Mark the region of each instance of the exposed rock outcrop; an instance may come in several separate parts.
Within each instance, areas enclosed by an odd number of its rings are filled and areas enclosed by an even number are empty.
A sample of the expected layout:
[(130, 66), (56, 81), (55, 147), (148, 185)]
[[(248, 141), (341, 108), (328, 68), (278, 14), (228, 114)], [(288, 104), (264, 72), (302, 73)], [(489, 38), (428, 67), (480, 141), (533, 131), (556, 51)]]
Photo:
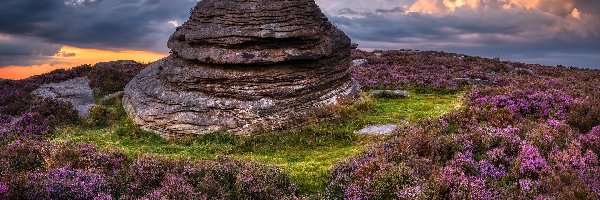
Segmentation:
[(42, 98), (49, 98), (70, 103), (77, 112), (79, 117), (85, 118), (89, 115), (89, 111), (91, 107), (93, 107), (95, 102), (94, 97), (92, 90), (89, 85), (89, 79), (86, 77), (81, 77), (58, 83), (52, 83), (43, 85), (31, 93), (35, 95)]
[(349, 69), (352, 64), (350, 39), (327, 20), (313, 0), (279, 1), (203, 0), (195, 7), (189, 20), (171, 36), (167, 46), (173, 51), (170, 56), (150, 65), (127, 85), (123, 99), (124, 106), (131, 117), (146, 130), (156, 131), (166, 138), (204, 134), (212, 132), (229, 132), (234, 134), (247, 135), (263, 129), (270, 130), (288, 128), (308, 118), (314, 117), (319, 111), (343, 102), (351, 102), (359, 98), (360, 88), (351, 78)]

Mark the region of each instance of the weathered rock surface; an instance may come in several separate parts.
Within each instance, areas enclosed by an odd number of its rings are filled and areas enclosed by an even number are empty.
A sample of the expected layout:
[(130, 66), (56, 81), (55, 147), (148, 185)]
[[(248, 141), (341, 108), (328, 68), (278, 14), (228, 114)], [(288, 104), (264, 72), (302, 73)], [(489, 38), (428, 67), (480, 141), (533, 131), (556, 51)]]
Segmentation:
[(89, 111), (91, 107), (93, 107), (95, 102), (92, 90), (89, 85), (89, 79), (86, 77), (81, 77), (58, 83), (45, 84), (31, 93), (37, 96), (43, 98), (49, 98), (70, 103), (77, 111), (80, 118), (85, 118), (89, 115)]
[(158, 132), (165, 138), (205, 134), (212, 132), (229, 132), (235, 134), (248, 135), (264, 129), (269, 130), (289, 128), (341, 102), (351, 102), (360, 96), (360, 88), (351, 78), (349, 69), (352, 64), (350, 56), (350, 39), (327, 20), (313, 0), (279, 1), (203, 0), (195, 7), (189, 20), (172, 35), (168, 43), (172, 55), (150, 65), (127, 85), (123, 99), (125, 108), (134, 121), (145, 129)]

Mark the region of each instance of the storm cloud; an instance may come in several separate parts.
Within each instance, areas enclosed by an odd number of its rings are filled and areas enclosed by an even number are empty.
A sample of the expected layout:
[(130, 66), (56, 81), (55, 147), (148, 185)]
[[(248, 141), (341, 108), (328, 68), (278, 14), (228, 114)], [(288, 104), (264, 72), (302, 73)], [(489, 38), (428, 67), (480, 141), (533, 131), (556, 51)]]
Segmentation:
[[(499, 54), (502, 59), (553, 65), (558, 64), (600, 68), (600, 1), (575, 0), (355, 0), (317, 0), (318, 4), (331, 20), (364, 49), (403, 49), (440, 50), (480, 56), (494, 57)], [(64, 45), (86, 48), (117, 50), (129, 49), (168, 52), (166, 41), (176, 26), (181, 24), (188, 18), (189, 12), (198, 1), (193, 0), (1, 0), (0, 5), (0, 66), (40, 64), (50, 56), (75, 56), (67, 52), (60, 52), (60, 47)]]
[(48, 57), (56, 54), (60, 49), (61, 45), (46, 42), (40, 39), (36, 38), (22, 37), (16, 38), (9, 36), (0, 34), (0, 66), (19, 65), (23, 66), (41, 64), (46, 62)]
[(190, 9), (198, 2), (194, 0), (57, 0), (1, 0), (0, 5), (0, 34), (4, 35), (4, 39), (0, 39), (0, 66), (34, 64), (39, 63), (44, 56), (52, 56), (59, 53), (60, 46), (67, 45), (85, 48), (90, 48), (116, 50), (133, 49), (167, 52), (165, 39), (175, 30), (171, 22), (181, 22), (187, 19)]
[[(423, 0), (412, 1), (392, 0), (374, 0), (370, 3), (352, 4), (353, 0), (326, 1), (321, 2), (329, 17), (339, 27), (349, 34), (351, 38), (363, 48), (374, 49), (411, 49), (448, 51), (480, 56), (493, 57), (499, 56), (505, 60), (513, 60), (530, 63), (600, 68), (600, 1), (558, 0)], [(398, 8), (398, 12), (379, 12), (386, 9)]]

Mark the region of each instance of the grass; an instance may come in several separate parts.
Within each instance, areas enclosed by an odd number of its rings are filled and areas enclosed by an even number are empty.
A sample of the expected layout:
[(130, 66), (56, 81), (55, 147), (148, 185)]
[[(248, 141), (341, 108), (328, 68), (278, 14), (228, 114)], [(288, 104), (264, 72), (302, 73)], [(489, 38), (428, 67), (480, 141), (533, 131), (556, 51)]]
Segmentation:
[[(341, 160), (351, 157), (363, 151), (367, 145), (383, 140), (383, 137), (356, 135), (354, 132), (366, 126), (371, 125), (393, 123), (408, 123), (430, 118), (436, 118), (447, 112), (460, 106), (461, 93), (455, 93), (417, 92), (413, 91), (410, 98), (402, 99), (372, 99), (366, 96), (364, 102), (356, 105), (340, 108), (337, 119), (326, 122), (315, 123), (292, 130), (267, 133), (256, 136), (246, 137), (215, 133), (202, 136), (193, 140), (178, 143), (166, 141), (153, 133), (142, 131), (127, 117), (118, 99), (103, 105), (94, 111), (87, 122), (60, 128), (52, 141), (56, 143), (68, 142), (91, 143), (102, 149), (118, 149), (133, 157), (145, 155), (160, 156), (169, 158), (197, 160), (210, 160), (225, 156), (242, 159), (250, 159), (282, 167), (298, 183), (302, 194), (317, 194), (324, 188), (329, 171), (333, 165)], [(99, 123), (103, 125), (90, 125)]]

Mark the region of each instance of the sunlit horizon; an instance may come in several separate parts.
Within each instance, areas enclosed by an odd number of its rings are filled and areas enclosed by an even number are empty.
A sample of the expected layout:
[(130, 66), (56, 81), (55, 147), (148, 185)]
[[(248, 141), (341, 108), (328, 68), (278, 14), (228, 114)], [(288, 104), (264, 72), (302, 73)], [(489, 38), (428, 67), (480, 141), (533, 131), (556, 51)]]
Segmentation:
[(150, 63), (158, 60), (168, 55), (162, 53), (137, 50), (125, 50), (117, 51), (97, 49), (92, 49), (80, 48), (69, 46), (63, 46), (57, 54), (53, 56), (49, 56), (49, 63), (44, 63), (35, 65), (21, 66), (9, 66), (0, 68), (0, 78), (16, 80), (28, 78), (29, 77), (46, 73), (59, 69), (68, 69), (87, 64), (93, 65), (102, 62), (106, 62), (120, 60), (131, 60), (142, 63)]

